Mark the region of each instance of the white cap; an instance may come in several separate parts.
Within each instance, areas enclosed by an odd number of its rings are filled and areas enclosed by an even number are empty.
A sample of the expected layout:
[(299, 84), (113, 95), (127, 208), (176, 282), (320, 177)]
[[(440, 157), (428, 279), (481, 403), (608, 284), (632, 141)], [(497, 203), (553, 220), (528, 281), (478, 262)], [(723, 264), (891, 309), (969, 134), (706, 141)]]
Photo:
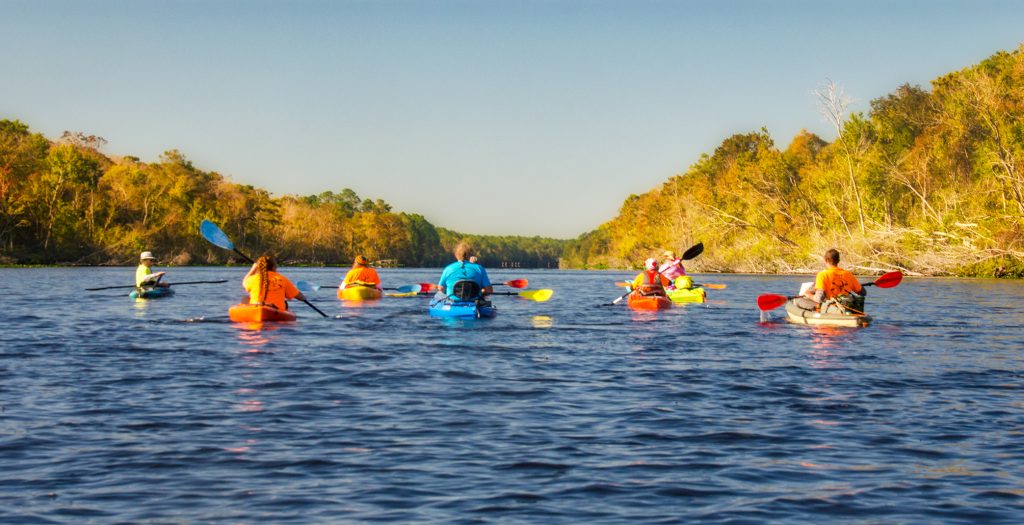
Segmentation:
[(653, 270), (657, 268), (657, 260), (654, 258), (648, 258), (645, 262), (645, 268), (648, 270)]
[(140, 260), (145, 260), (149, 259), (152, 260), (156, 260), (156, 259), (150, 251), (143, 251), (140, 256)]

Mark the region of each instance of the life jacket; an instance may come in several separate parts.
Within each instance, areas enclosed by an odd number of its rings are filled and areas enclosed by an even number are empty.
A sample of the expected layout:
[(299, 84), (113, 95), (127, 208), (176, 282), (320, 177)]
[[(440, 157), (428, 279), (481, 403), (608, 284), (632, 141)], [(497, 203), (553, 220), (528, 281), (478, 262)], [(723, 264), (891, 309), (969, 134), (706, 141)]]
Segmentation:
[(646, 270), (644, 273), (644, 280), (639, 289), (639, 293), (642, 295), (665, 295), (665, 290), (661, 280), (661, 274), (656, 270)]

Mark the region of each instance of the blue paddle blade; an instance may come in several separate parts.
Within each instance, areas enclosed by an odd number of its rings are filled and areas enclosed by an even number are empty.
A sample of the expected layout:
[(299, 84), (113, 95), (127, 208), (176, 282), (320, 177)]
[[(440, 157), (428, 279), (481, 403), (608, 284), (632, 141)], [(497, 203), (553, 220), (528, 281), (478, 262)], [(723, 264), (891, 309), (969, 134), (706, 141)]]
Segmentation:
[(295, 283), (296, 287), (301, 291), (306, 292), (316, 292), (321, 287), (301, 280)]
[(221, 229), (209, 220), (203, 220), (200, 229), (201, 235), (209, 242), (219, 247), (230, 250), (234, 250), (235, 248), (232, 242)]
[(418, 284), (414, 284), (412, 285), (405, 285), (397, 288), (397, 293), (419, 293), (422, 287)]

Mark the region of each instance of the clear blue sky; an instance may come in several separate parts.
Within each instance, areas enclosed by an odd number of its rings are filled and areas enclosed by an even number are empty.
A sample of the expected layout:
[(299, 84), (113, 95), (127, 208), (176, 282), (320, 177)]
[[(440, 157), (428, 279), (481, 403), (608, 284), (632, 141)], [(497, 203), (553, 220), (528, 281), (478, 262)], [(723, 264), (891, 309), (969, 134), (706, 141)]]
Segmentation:
[(307, 194), (352, 187), (360, 196), (385, 199), (397, 210), (420, 213), (435, 224), (469, 233), (576, 236), (613, 217), (628, 194), (645, 192), (686, 168), (729, 135), (767, 127), (781, 148), (803, 127), (832, 139), (810, 93), (829, 77), (842, 85), (860, 111), (904, 82), (925, 85), (936, 76), (971, 65), (999, 50), (1014, 50), (1024, 39), (1024, 4), (1016, 1), (704, 1), (700, 2), (616, 1), (94, 1), (0, 0), (0, 118), (18, 118), (53, 139), (66, 129), (106, 137), (105, 152), (156, 161), (164, 150), (179, 149), (199, 167), (281, 194)]

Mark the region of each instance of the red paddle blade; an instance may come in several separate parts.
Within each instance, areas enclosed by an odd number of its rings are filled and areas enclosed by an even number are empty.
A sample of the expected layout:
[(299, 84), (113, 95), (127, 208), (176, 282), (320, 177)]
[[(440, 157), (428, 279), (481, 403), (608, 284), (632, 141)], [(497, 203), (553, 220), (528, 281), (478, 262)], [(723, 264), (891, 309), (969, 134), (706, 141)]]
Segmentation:
[(897, 286), (901, 281), (903, 277), (902, 273), (898, 271), (895, 271), (884, 274), (874, 281), (874, 285), (883, 288), (891, 288)]
[(515, 279), (505, 282), (504, 284), (511, 287), (519, 289), (526, 288), (528, 285), (528, 279)]
[(420, 287), (420, 293), (427, 292), (434, 292), (438, 291), (438, 287), (436, 284), (428, 283), (419, 283)]
[(786, 296), (771, 294), (765, 294), (759, 296), (757, 299), (758, 308), (763, 311), (771, 310), (783, 305), (789, 300)]

